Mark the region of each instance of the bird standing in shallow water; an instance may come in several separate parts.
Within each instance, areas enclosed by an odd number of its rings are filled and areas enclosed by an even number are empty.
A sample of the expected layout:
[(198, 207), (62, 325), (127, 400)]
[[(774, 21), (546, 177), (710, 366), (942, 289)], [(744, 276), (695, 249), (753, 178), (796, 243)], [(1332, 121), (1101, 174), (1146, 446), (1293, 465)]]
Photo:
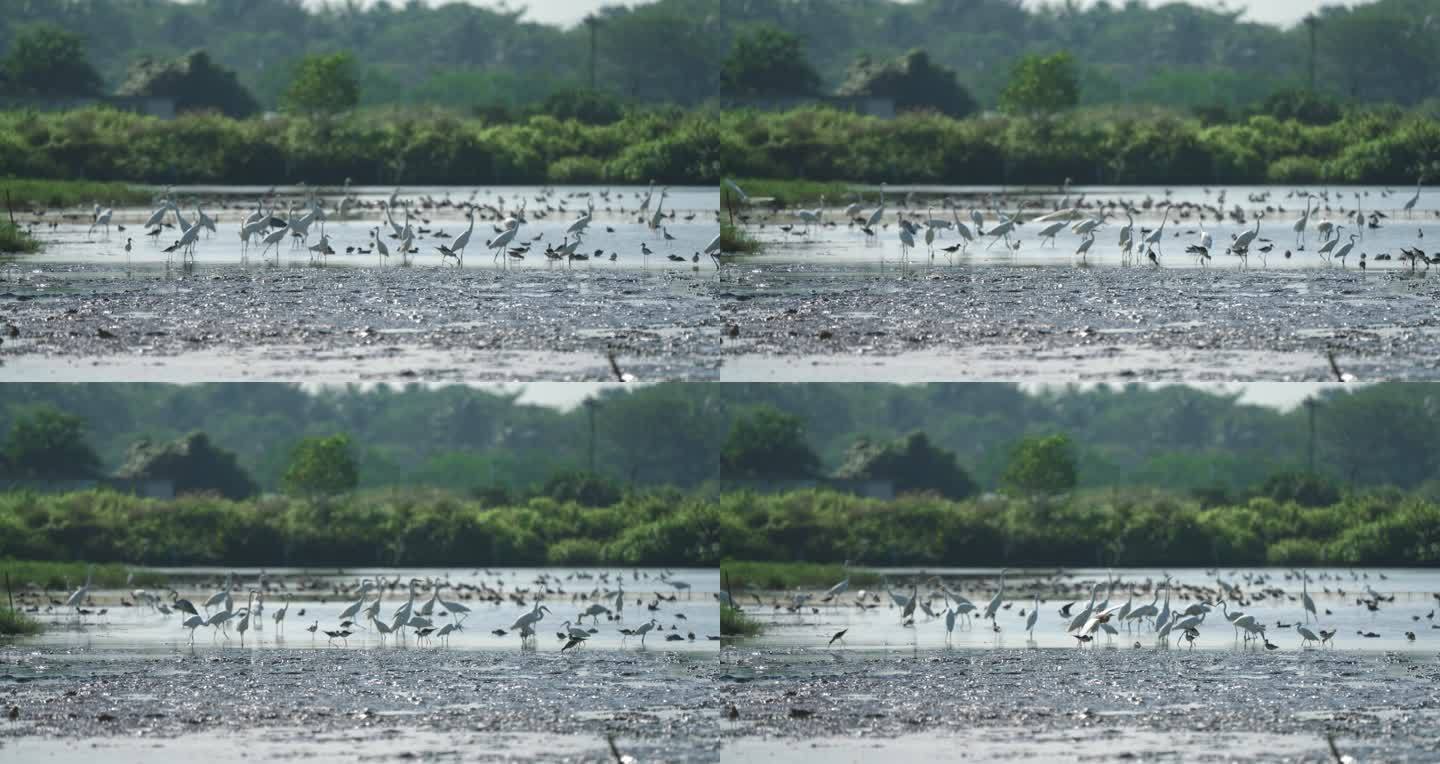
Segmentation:
[(834, 634), (827, 645), (827, 647), (833, 645), (836, 641), (840, 641), (843, 645), (843, 637), (848, 632), (848, 628), (840, 631)]

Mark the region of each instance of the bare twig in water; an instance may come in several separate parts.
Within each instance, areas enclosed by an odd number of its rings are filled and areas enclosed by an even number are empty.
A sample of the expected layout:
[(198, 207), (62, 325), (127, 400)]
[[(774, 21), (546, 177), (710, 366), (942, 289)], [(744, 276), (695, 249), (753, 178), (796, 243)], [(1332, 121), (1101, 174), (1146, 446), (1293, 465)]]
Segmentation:
[(1337, 363), (1334, 350), (1327, 350), (1327, 358), (1332, 372), (1337, 382), (1349, 382), (1352, 378), (1342, 372)]
[(612, 351), (607, 354), (610, 367), (613, 374), (617, 382), (628, 382), (633, 380), (633, 377), (622, 372), (617, 361), (616, 354)]
[(1327, 734), (1326, 737), (1326, 741), (1330, 752), (1336, 764), (1346, 764), (1346, 759), (1339, 751), (1334, 739), (1333, 735)]
[(608, 746), (616, 764), (628, 764), (633, 761), (622, 755), (616, 745), (613, 735), (607, 735), (606, 739)]

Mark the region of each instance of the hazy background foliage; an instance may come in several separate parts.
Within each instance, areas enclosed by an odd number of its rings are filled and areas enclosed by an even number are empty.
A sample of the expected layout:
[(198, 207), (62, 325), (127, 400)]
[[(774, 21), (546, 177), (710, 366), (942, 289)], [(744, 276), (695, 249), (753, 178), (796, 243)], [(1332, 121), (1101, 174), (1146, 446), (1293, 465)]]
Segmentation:
[[(719, 94), (721, 63), (736, 38), (764, 24), (796, 33), (825, 90), (840, 88), (857, 58), (894, 59), (923, 48), (936, 64), (957, 71), (960, 81), (986, 109), (995, 107), (1016, 58), (1070, 51), (1077, 64), (1085, 104), (1152, 104), (1188, 108), (1211, 105), (1237, 106), (1260, 101), (1276, 90), (1308, 80), (1308, 36), (1304, 26), (1287, 29), (1243, 21), (1237, 12), (1182, 4), (1103, 0), (1085, 4), (1056, 2), (1029, 9), (1016, 0), (659, 0), (654, 3), (604, 9), (597, 33), (597, 87), (630, 100), (692, 103)], [(521, 13), (458, 3), (332, 2), (307, 7), (297, 0), (0, 0), (0, 56), (8, 50), (28, 25), (47, 21), (80, 35), (95, 68), (111, 90), (125, 80), (130, 66), (145, 56), (175, 58), (201, 48), (237, 76), (266, 108), (278, 105), (296, 62), (306, 54), (348, 51), (361, 63), (362, 103), (373, 105), (435, 100), (465, 109), (525, 106), (561, 88), (589, 85), (589, 31), (581, 25), (566, 29), (524, 21)], [(1320, 91), (1342, 99), (1416, 104), (1436, 96), (1440, 80), (1440, 49), (1432, 43), (1440, 29), (1440, 0), (1381, 0), (1354, 8), (1330, 5), (1319, 10), (1317, 78)]]
[[(1178, 491), (1249, 488), (1282, 471), (1306, 468), (1307, 420), (1304, 409), (1288, 411), (1242, 403), (1236, 394), (1217, 394), (1182, 386), (1025, 389), (1009, 384), (869, 385), (671, 384), (601, 391), (596, 416), (596, 472), (622, 484), (696, 486), (720, 476), (720, 457), (735, 422), (771, 407), (798, 420), (802, 438), (819, 458), (819, 472), (863, 474), (868, 449), (921, 431), (927, 438), (919, 457), (933, 461), (932, 447), (950, 451), (981, 491), (998, 489), (1013, 447), (1025, 436), (1068, 435), (1081, 488), (1147, 485)], [(0, 404), (0, 433), (9, 433), (17, 419), (45, 404), (80, 419), (106, 473), (124, 465), (136, 440), (164, 443), (203, 431), (215, 447), (232, 451), (263, 491), (277, 491), (294, 446), (305, 437), (348, 434), (361, 488), (427, 485), (463, 492), (499, 485), (519, 489), (543, 483), (558, 471), (587, 468), (588, 420), (584, 409), (567, 411), (519, 403), (517, 395), (464, 387), (386, 386), (308, 389), (278, 384), (157, 385), (13, 384)], [(1341, 483), (1417, 489), (1440, 478), (1440, 386), (1383, 384), (1323, 391), (1316, 419), (1316, 472)], [(855, 451), (861, 437), (873, 444)]]

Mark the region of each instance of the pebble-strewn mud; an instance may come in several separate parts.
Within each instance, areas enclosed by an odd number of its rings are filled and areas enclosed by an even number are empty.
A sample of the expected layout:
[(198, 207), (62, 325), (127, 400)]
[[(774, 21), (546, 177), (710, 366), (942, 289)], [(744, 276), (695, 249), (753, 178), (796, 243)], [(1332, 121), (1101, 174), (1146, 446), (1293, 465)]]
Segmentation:
[[(745, 650), (724, 649), (719, 690), (725, 739), (739, 750), (764, 750), (755, 741), (762, 738), (833, 746), (836, 738), (847, 738), (851, 748), (882, 753), (888, 741), (930, 736), (957, 753), (974, 744), (1009, 758), (1024, 758), (1027, 751), (1044, 752), (1058, 737), (1085, 742), (1069, 754), (1095, 760), (1136, 757), (1136, 750), (1125, 743), (1131, 735), (1146, 741), (1141, 758), (1163, 757), (1172, 760), (1309, 758), (1325, 749), (1325, 736), (1333, 736), (1344, 753), (1365, 761), (1433, 761), (1440, 757), (1440, 660), (1414, 655), (1359, 655), (1342, 652), (1262, 654), (1117, 649), (1099, 650), (922, 651), (904, 656), (806, 651)], [(1266, 749), (1227, 749), (1225, 741), (1245, 738), (1268, 741)], [(1013, 733), (998, 741), (989, 732)]]

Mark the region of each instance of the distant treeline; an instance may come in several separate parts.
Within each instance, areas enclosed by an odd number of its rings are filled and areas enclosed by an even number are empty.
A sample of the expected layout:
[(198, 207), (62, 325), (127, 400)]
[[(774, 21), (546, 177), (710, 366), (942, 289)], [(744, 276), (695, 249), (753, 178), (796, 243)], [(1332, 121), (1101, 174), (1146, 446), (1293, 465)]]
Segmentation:
[(79, 179), (160, 184), (215, 183), (268, 185), (301, 182), (331, 184), (444, 184), (634, 183), (717, 184), (720, 172), (717, 130), (713, 116), (668, 109), (631, 112), (612, 124), (597, 125), (539, 115), (522, 121), (497, 124), (440, 110), (362, 111), (340, 118), (287, 117), (237, 120), (213, 114), (187, 114), (169, 121), (99, 108), (62, 113), (0, 112), (0, 176), (46, 179)]
[(1309, 507), (1259, 496), (1243, 503), (1209, 506), (1183, 496), (1142, 489), (1086, 491), (1066, 497), (1031, 500), (996, 497), (953, 502), (929, 496), (907, 496), (885, 502), (817, 490), (773, 496), (734, 494), (720, 500), (722, 548), (727, 559), (746, 561), (838, 563), (848, 559), (859, 565), (1214, 566), (1322, 564), (1419, 566), (1440, 565), (1440, 503), (1391, 490), (1348, 496), (1330, 505)]
[[(692, 488), (719, 477), (719, 455), (735, 423), (764, 405), (798, 416), (826, 475), (846, 464), (858, 439), (888, 441), (922, 431), (936, 447), (952, 450), (981, 492), (999, 487), (1013, 444), (1028, 436), (1066, 433), (1075, 444), (1080, 488), (1147, 485), (1208, 496), (1223, 504), (1280, 471), (1307, 471), (1309, 416), (1302, 406), (1283, 411), (1246, 402), (1238, 392), (1218, 392), (1176, 385), (1148, 387), (1143, 385), (1029, 389), (1004, 383), (912, 384), (666, 384), (597, 390), (595, 416), (596, 471), (630, 487), (666, 484)], [(429, 486), (477, 496), (503, 486), (513, 493), (546, 483), (555, 473), (588, 466), (589, 414), (582, 406), (566, 411), (523, 403), (516, 392), (453, 385), (308, 388), (277, 384), (9, 384), (0, 403), (0, 441), (22, 417), (48, 405), (81, 418), (106, 475), (126, 465), (135, 441), (171, 442), (201, 430), (217, 448), (233, 451), (263, 492), (279, 490), (293, 447), (304, 438), (344, 433), (351, 435), (362, 489), (400, 485)], [(1440, 385), (1392, 383), (1327, 388), (1316, 392), (1314, 470), (1336, 482), (1358, 487), (1394, 486), (1440, 496)]]
[[(595, 12), (595, 82), (600, 89), (638, 100), (692, 103), (718, 94), (720, 64), (738, 34), (761, 24), (799, 33), (827, 91), (845, 81), (848, 69), (863, 54), (885, 59), (915, 48), (926, 49), (938, 64), (957, 70), (961, 81), (983, 105), (994, 105), (1016, 57), (1069, 49), (1082, 64), (1084, 103), (1162, 104), (1179, 108), (1260, 101), (1278, 86), (1306, 83), (1312, 30), (1299, 23), (1285, 28), (1252, 22), (1243, 11), (1201, 3), (1084, 2), (1025, 3), (1006, 0), (658, 0), (649, 3), (611, 3)], [(349, 50), (361, 61), (365, 104), (448, 103), (467, 109), (541, 101), (557, 87), (590, 82), (591, 27), (577, 23), (564, 28), (533, 23), (522, 10), (459, 2), (304, 2), (300, 0), (76, 0), (68, 1), (4, 0), (0, 2), (0, 52), (35, 22), (47, 22), (83, 36), (87, 52), (109, 86), (120, 85), (141, 56), (173, 57), (203, 48), (269, 108), (279, 100), (297, 59), (307, 54)], [(1335, 3), (1316, 8), (1316, 87), (1351, 101), (1392, 101), (1413, 104), (1440, 94), (1440, 53), (1432, 42), (1440, 0), (1382, 0), (1372, 3)]]
[(548, 564), (715, 565), (720, 559), (718, 506), (670, 492), (628, 496), (607, 507), (590, 507), (538, 498), (519, 505), (496, 507), (440, 491), (408, 490), (365, 492), (341, 499), (309, 500), (274, 497), (238, 502), (198, 494), (170, 500), (143, 499), (101, 490), (52, 495), (18, 492), (0, 494), (0, 559), (118, 562), (154, 565), (208, 564), (251, 565), (543, 565)]
[(727, 176), (857, 182), (1060, 185), (1067, 177), (1077, 184), (1244, 184), (1278, 183), (1415, 184), (1417, 177), (1440, 178), (1440, 119), (1428, 114), (1391, 108), (1351, 111), (1332, 124), (1314, 125), (1262, 115), (1231, 123), (1213, 124), (1171, 112), (1143, 112), (1084, 109), (1052, 116), (1021, 117), (995, 116), (955, 119), (932, 113), (907, 113), (891, 121), (823, 108), (803, 108), (780, 114), (747, 110), (724, 113), (719, 130), (724, 143), (721, 162)]

